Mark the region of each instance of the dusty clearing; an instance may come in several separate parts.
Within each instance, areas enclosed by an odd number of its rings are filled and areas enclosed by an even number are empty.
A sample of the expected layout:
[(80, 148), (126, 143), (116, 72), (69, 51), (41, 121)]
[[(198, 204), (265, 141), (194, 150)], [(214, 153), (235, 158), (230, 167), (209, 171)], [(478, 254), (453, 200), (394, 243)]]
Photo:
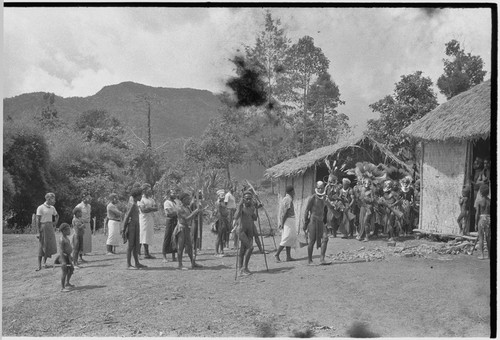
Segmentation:
[[(490, 261), (479, 261), (476, 256), (430, 254), (423, 257), (405, 257), (395, 254), (383, 239), (364, 243), (354, 240), (330, 239), (327, 255), (364, 248), (369, 251), (377, 248), (382, 258), (369, 262), (347, 263), (325, 266), (306, 266), (306, 247), (291, 253), (300, 261), (275, 263), (272, 237), (265, 238), (265, 247), (272, 252), (267, 255), (268, 271), (262, 254), (252, 256), (250, 265), (253, 275), (235, 279), (235, 251), (228, 251), (225, 258), (213, 257), (214, 243), (212, 233), (204, 232), (204, 250), (198, 254), (198, 262), (204, 266), (200, 270), (178, 271), (175, 263), (163, 264), (160, 255), (163, 230), (158, 230), (152, 250), (157, 259), (141, 261), (150, 267), (146, 270), (125, 271), (125, 246), (118, 247), (119, 255), (105, 256), (105, 235), (93, 235), (93, 253), (85, 258), (90, 262), (76, 272), (72, 281), (77, 287), (70, 293), (59, 293), (60, 267), (35, 272), (37, 245), (36, 235), (3, 235), (3, 314), (3, 336), (165, 336), (222, 337), (272, 336), (287, 337), (301, 335), (325, 337), (365, 336), (400, 337), (434, 337), (441, 336), (490, 337)], [(431, 242), (411, 239), (396, 245), (405, 246)], [(319, 252), (315, 250), (316, 263)]]

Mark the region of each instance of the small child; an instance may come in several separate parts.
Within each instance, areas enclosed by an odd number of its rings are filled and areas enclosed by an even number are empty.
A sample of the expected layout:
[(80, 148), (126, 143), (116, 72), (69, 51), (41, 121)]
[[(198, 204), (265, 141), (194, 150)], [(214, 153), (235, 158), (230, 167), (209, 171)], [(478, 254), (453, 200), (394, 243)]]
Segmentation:
[(83, 253), (83, 238), (85, 230), (85, 225), (81, 219), (82, 215), (82, 212), (80, 208), (76, 208), (72, 211), (74, 216), (72, 221), (72, 225), (74, 229), (75, 233), (73, 236), (73, 264), (75, 268), (80, 268), (78, 265), (78, 255), (80, 258), (81, 262), (85, 262), (82, 257)]
[(489, 188), (488, 184), (482, 184), (479, 190), (480, 197), (477, 201), (475, 206), (476, 212), (475, 224), (478, 231), (478, 235), (479, 249), (481, 252), (481, 256), (479, 256), (479, 259), (485, 259), (484, 254), (484, 239), (486, 239), (488, 254), (488, 258), (490, 258), (490, 253), (491, 231), (490, 224), (491, 226), (490, 207), (490, 199), (488, 198), (489, 192)]
[(469, 211), (468, 202), (470, 194), (470, 188), (469, 186), (465, 186), (462, 190), (462, 195), (459, 199), (460, 211), (459, 217), (457, 218), (457, 222), (459, 227), (459, 231), (460, 235), (463, 235), (468, 233), (465, 229), (467, 221), (469, 215)]
[(60, 230), (62, 234), (59, 244), (59, 260), (61, 264), (62, 273), (61, 280), (61, 292), (67, 292), (71, 291), (67, 288), (69, 287), (73, 288), (75, 286), (70, 283), (70, 279), (72, 275), (74, 270), (72, 264), (72, 257), (71, 259), (72, 248), (68, 237), (71, 232), (70, 225), (67, 223), (61, 223)]

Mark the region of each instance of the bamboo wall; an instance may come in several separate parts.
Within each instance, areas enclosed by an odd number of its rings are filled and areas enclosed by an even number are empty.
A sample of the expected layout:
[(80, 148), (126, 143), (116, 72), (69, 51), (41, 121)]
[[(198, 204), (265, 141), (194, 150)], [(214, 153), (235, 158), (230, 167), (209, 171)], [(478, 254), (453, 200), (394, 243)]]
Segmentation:
[[(295, 211), (296, 219), (296, 227), (301, 228), (303, 227), (303, 223), (305, 206), (309, 197), (313, 194), (314, 190), (315, 178), (315, 174), (316, 172), (314, 167), (310, 168), (302, 175), (291, 177), (283, 177), (279, 179), (278, 190), (279, 188), (278, 197), (278, 201), (281, 207), (281, 201), (285, 194), (285, 190), (287, 185), (293, 185), (294, 187), (295, 194), (293, 202)], [(279, 208), (278, 213), (279, 215)]]
[(459, 200), (464, 182), (467, 147), (467, 142), (458, 143), (436, 142), (429, 142), (425, 144), (423, 155), (421, 200), (421, 212), (420, 229), (442, 233), (447, 233), (458, 234), (458, 225), (456, 220), (460, 213)]

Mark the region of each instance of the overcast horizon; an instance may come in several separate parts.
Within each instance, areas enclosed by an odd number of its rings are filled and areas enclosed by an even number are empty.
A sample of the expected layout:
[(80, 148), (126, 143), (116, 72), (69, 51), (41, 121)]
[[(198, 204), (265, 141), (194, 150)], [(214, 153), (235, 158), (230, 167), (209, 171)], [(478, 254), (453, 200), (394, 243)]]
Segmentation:
[[(226, 89), (224, 84), (234, 73), (234, 65), (229, 61), (245, 45), (253, 45), (257, 34), (263, 30), (264, 13), (267, 8), (194, 7), (4, 7), (4, 75), (3, 98), (31, 92), (52, 92), (61, 97), (84, 97), (93, 95), (105, 86), (130, 81), (156, 87), (187, 88), (206, 90), (216, 93)], [(446, 43), (453, 39), (458, 40), (467, 53), (480, 56), (485, 63), (486, 79), (491, 78), (491, 8), (440, 9), (436, 8), (345, 8), (341, 7), (291, 8), (269, 8), (273, 17), (280, 20), (287, 36), (294, 42), (308, 34), (331, 62), (329, 72), (340, 90), (342, 100), (347, 103), (338, 109), (350, 117), (349, 123), (357, 135), (365, 128), (367, 119), (379, 117), (369, 109), (369, 105), (393, 93), (394, 85), (405, 75), (420, 71), (435, 84), (443, 71)], [(434, 85), (440, 104), (446, 100)]]

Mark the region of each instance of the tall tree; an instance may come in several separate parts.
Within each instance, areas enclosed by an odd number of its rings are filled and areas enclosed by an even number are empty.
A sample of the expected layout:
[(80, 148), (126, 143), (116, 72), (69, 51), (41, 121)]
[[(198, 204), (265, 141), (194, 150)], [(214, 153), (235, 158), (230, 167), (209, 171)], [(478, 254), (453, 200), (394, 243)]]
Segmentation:
[(398, 156), (405, 160), (415, 160), (415, 142), (408, 137), (401, 134), (401, 130), (406, 127), (414, 121), (422, 117), (438, 105), (437, 97), (432, 88), (433, 83), (429, 77), (423, 77), (421, 71), (418, 71), (413, 74), (402, 76), (400, 81), (396, 83), (394, 93), (368, 106), (374, 111), (380, 113), (380, 119), (369, 119), (366, 133), (386, 146)]
[(268, 9), (265, 15), (265, 23), (264, 30), (257, 35), (255, 45), (252, 47), (248, 46), (245, 48), (246, 52), (246, 58), (261, 66), (262, 76), (265, 82), (265, 89), (268, 100), (272, 101), (276, 99), (280, 99), (281, 93), (284, 88), (280, 85), (284, 77), (286, 77), (285, 70), (285, 63), (289, 47), (291, 40), (287, 38), (284, 29), (282, 28), (280, 19), (274, 19)]
[(82, 133), (85, 137), (87, 141), (93, 141), (97, 143), (108, 143), (115, 147), (126, 149), (130, 146), (124, 141), (124, 130), (120, 121), (116, 118), (110, 115), (106, 110), (93, 110), (85, 111), (78, 116), (75, 123), (75, 130)]
[(200, 139), (191, 139), (186, 143), (184, 151), (187, 158), (195, 163), (200, 164), (202, 168), (215, 169), (222, 169), (226, 171), (228, 181), (231, 181), (230, 166), (240, 164), (243, 162), (246, 151), (247, 151), (242, 139), (241, 129), (244, 124), (242, 115), (240, 111), (226, 107), (220, 111), (222, 116), (212, 119)]
[(312, 118), (315, 122), (319, 122), (317, 129), (317, 136), (318, 140), (315, 144), (322, 146), (337, 143), (340, 137), (350, 134), (350, 128), (347, 122), (348, 118), (346, 115), (338, 112), (337, 107), (346, 103), (340, 99), (340, 92), (338, 87), (332, 79), (329, 73), (322, 73), (311, 86), (310, 91), (308, 107), (310, 108)]
[(443, 59), (444, 65), (444, 74), (438, 78), (437, 85), (443, 95), (445, 95), (448, 100), (460, 93), (482, 82), (487, 72), (483, 70), (484, 62), (480, 56), (474, 56), (469, 53), (465, 53), (464, 49), (461, 48), (459, 42), (455, 40), (452, 40), (446, 44), (446, 55), (452, 58), (450, 59)]
[[(313, 38), (309, 36), (304, 36), (295, 44), (291, 46), (287, 61), (289, 79), (285, 80), (289, 82), (287, 85), (293, 89), (293, 93), (287, 98), (296, 104), (296, 106), (301, 114), (295, 117), (294, 125), (301, 125), (306, 124), (309, 118), (309, 98), (311, 85), (317, 77), (327, 72), (329, 65), (329, 61), (323, 53), (321, 48), (315, 46)], [(307, 131), (302, 131), (302, 148), (301, 152), (308, 151), (305, 147), (306, 143), (305, 136)]]

